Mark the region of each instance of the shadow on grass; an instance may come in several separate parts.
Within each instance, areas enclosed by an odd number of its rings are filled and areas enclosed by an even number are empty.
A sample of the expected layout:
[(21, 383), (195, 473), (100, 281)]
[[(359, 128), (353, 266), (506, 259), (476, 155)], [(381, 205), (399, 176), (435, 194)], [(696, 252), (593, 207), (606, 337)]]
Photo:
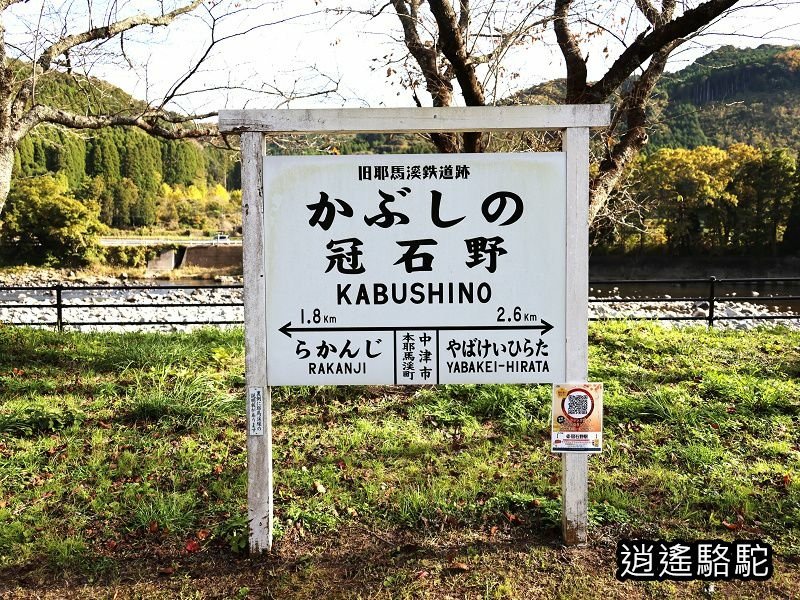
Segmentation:
[[(708, 591), (703, 581), (658, 584), (619, 582), (614, 576), (616, 565), (613, 544), (595, 542), (587, 547), (562, 548), (560, 537), (519, 528), (496, 532), (455, 530), (442, 532), (399, 530), (383, 532), (356, 523), (328, 536), (278, 541), (272, 553), (250, 557), (232, 554), (212, 545), (198, 553), (158, 548), (156, 552), (98, 557), (105, 567), (91, 576), (68, 569), (38, 566), (32, 563), (16, 569), (0, 568), (0, 591), (4, 598), (236, 598), (240, 599), (259, 598), (511, 598), (544, 599), (586, 596), (625, 600), (659, 597), (708, 598)], [(765, 582), (716, 581), (716, 593), (723, 597), (797, 597), (800, 590), (800, 566), (777, 558), (775, 570), (782, 575)]]
[(560, 540), (556, 531), (538, 533), (524, 527), (509, 527), (491, 532), (451, 529), (444, 531), (399, 529), (391, 531), (375, 531), (359, 523), (351, 523), (330, 534), (309, 537), (293, 534), (276, 541), (273, 552), (257, 556), (234, 554), (213, 541), (202, 552), (192, 553), (184, 549), (156, 547), (125, 548), (122, 544), (112, 552), (106, 550), (96, 554), (81, 552), (65, 563), (58, 555), (38, 557), (21, 566), (0, 568), (0, 592), (13, 599), (14, 594), (68, 597), (197, 597), (188, 590), (202, 590), (203, 597), (280, 598), (354, 598), (362, 595), (371, 597), (377, 593), (424, 595), (426, 588), (436, 590), (445, 585), (452, 591), (467, 591), (479, 582), (492, 588), (503, 583), (503, 573), (509, 557), (543, 553), (556, 555)]

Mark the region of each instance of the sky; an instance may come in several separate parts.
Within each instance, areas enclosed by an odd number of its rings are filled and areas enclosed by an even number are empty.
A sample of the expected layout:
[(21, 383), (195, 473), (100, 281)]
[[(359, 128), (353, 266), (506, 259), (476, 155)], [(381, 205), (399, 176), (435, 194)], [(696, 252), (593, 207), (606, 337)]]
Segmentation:
[[(340, 106), (413, 106), (413, 95), (403, 83), (408, 72), (401, 62), (391, 62), (404, 56), (396, 15), (388, 9), (374, 19), (363, 14), (339, 13), (336, 8), (365, 10), (385, 3), (371, 0), (344, 2), (339, 0), (235, 1), (221, 0), (213, 11), (201, 10), (174, 23), (170, 27), (141, 31), (124, 39), (125, 59), (120, 58), (120, 46), (117, 41), (100, 46), (101, 58), (94, 54), (86, 58), (93, 75), (103, 77), (139, 98), (154, 102), (190, 71), (207, 49), (212, 15), (228, 15), (214, 22), (216, 38), (222, 39), (196, 74), (179, 91), (193, 93), (178, 96), (170, 107), (188, 113), (233, 108), (250, 108)], [(701, 37), (687, 42), (673, 57), (669, 69), (677, 70), (718, 45), (755, 46), (764, 43), (785, 44), (800, 43), (800, 0), (754, 0), (739, 3), (737, 10), (711, 26)], [(28, 57), (39, 55), (43, 46), (66, 26), (69, 32), (78, 31), (90, 21), (86, 6), (92, 7), (92, 24), (107, 18), (110, 5), (116, 8), (118, 17), (158, 6), (149, 0), (106, 2), (47, 0), (43, 2), (28, 2), (12, 7), (12, 18), (6, 17), (7, 39)], [(512, 92), (563, 75), (563, 61), (547, 26), (540, 42), (509, 51), (504, 60), (501, 77), (486, 77), (486, 90), (499, 99)], [(594, 35), (585, 45), (590, 79), (599, 77), (622, 48), (640, 32), (643, 24), (629, 9), (631, 2), (582, 0), (590, 7), (590, 19), (605, 26), (610, 33)], [(501, 28), (533, 3), (511, 0), (506, 14), (493, 14), (492, 31)], [(424, 104), (430, 104), (422, 86), (417, 90)], [(473, 6), (480, 10), (483, 0), (473, 0)]]

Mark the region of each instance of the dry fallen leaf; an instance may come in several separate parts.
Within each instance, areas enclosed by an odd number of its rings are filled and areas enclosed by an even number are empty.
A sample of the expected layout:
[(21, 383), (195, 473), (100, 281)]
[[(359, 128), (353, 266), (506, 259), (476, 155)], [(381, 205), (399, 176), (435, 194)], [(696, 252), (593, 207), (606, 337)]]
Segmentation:
[(186, 542), (185, 546), (186, 552), (196, 552), (200, 551), (201, 547), (200, 543), (196, 540), (193, 539)]
[(450, 573), (463, 573), (469, 571), (470, 567), (466, 563), (460, 562), (452, 562), (447, 569)]
[(735, 531), (741, 529), (742, 525), (738, 523), (733, 524), (723, 520), (722, 523), (724, 526), (730, 530)]

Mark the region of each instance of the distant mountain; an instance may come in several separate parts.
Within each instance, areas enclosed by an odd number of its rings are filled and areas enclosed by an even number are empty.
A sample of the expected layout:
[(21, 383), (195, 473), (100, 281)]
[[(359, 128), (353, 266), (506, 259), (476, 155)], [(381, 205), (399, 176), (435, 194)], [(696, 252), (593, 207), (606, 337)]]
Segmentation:
[[(660, 147), (678, 147), (693, 148), (700, 145), (728, 146), (736, 142), (775, 147), (789, 147), (800, 153), (800, 46), (792, 47), (764, 45), (751, 49), (742, 49), (726, 46), (705, 55), (681, 71), (665, 74), (658, 86), (652, 106), (649, 152)], [(83, 81), (64, 73), (55, 73), (37, 86), (37, 99), (78, 113), (95, 114), (105, 111), (115, 112), (140, 108), (144, 105), (118, 88), (100, 80)], [(421, 136), (393, 134), (363, 134), (354, 136), (332, 136), (325, 139), (307, 139), (303, 146), (285, 146), (275, 143), (268, 146), (269, 154), (332, 153), (351, 154), (422, 153), (436, 151), (430, 141)], [(63, 151), (65, 136), (71, 141), (73, 136), (66, 132), (42, 134), (42, 130), (22, 145), (22, 172), (26, 175), (47, 171), (57, 171), (64, 161), (57, 155)], [(237, 185), (238, 170), (224, 152), (209, 146), (203, 146), (201, 161), (193, 177), (219, 182), (229, 179), (229, 184)], [(557, 79), (523, 90), (504, 100), (501, 104), (556, 104), (564, 98), (565, 80)], [(171, 182), (168, 160), (182, 152), (196, 153), (197, 144), (193, 142), (162, 142), (164, 180)], [(76, 176), (78, 180), (91, 166), (84, 170), (77, 160)], [(89, 146), (93, 137), (105, 135), (101, 133), (89, 133)], [(30, 68), (19, 62), (15, 68), (22, 70)], [(145, 137), (140, 131), (128, 135)]]
[[(725, 46), (702, 57), (681, 71), (665, 74), (658, 85), (650, 111), (652, 127), (647, 152), (662, 147), (678, 147), (693, 148), (700, 145), (713, 145), (724, 147), (736, 142), (775, 147), (788, 147), (800, 152), (800, 46), (792, 47), (764, 45), (751, 49), (741, 49)], [(555, 104), (563, 101), (565, 93), (565, 79), (556, 79), (519, 92), (506, 99), (502, 104)]]
[[(123, 90), (101, 79), (57, 71), (51, 71), (36, 81), (35, 92), (36, 102), (71, 111), (78, 114), (92, 115), (101, 114), (132, 113), (146, 108), (146, 103), (135, 99)], [(30, 77), (30, 64), (14, 59), (10, 64), (19, 79)]]
[(752, 49), (738, 49), (731, 46), (725, 46), (700, 58), (691, 65), (678, 72), (665, 74), (659, 85), (653, 114), (654, 128), (651, 134), (651, 148), (666, 146), (691, 148), (707, 144), (725, 147), (737, 142), (774, 147), (788, 147), (800, 151), (800, 46), (791, 47), (763, 45)]

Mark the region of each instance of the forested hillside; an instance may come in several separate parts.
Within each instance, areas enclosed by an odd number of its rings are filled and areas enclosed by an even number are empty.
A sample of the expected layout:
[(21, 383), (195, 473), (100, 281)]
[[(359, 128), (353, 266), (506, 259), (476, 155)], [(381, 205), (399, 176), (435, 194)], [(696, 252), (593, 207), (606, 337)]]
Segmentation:
[[(596, 223), (592, 234), (596, 252), (634, 253), (745, 255), (749, 256), (791, 254), (800, 251), (800, 169), (796, 168), (800, 146), (800, 47), (766, 46), (745, 50), (727, 46), (705, 55), (683, 70), (663, 76), (650, 107), (650, 139), (639, 162), (629, 171), (626, 183), (611, 197), (609, 216)], [(533, 87), (506, 100), (510, 104), (555, 104), (565, 96), (565, 81), (555, 80)]]
[[(107, 225), (120, 228), (151, 226), (160, 222), (165, 226), (203, 226), (201, 211), (183, 210), (183, 220), (179, 213), (180, 206), (167, 198), (181, 189), (188, 198), (204, 197), (218, 188), (238, 188), (237, 174), (234, 164), (235, 154), (190, 140), (185, 141), (159, 140), (135, 128), (110, 128), (78, 131), (52, 126), (40, 126), (21, 141), (15, 154), (14, 177), (15, 182), (49, 173), (63, 179), (67, 193), (85, 201), (94, 201), (98, 204), (100, 220)], [(99, 80), (83, 81), (62, 73), (43, 81), (37, 92), (37, 101), (83, 114), (110, 112), (137, 104), (136, 100), (121, 90)], [(28, 67), (18, 63), (16, 67), (23, 70)]]
[(781, 147), (800, 149), (800, 47), (762, 45), (753, 49), (738, 49), (731, 46), (723, 47), (700, 58), (693, 64), (678, 72), (665, 75), (660, 84), (652, 117), (656, 124), (651, 134), (650, 150), (662, 147), (682, 147), (691, 149), (703, 145), (726, 147), (737, 142), (758, 146)]
[[(702, 145), (728, 146), (737, 142), (774, 147), (796, 148), (800, 140), (800, 48), (764, 45), (754, 49), (738, 49), (727, 46), (702, 57), (682, 71), (665, 75), (658, 89), (649, 150), (654, 151), (661, 147), (693, 148)], [(112, 129), (78, 132), (41, 126), (21, 143), (16, 162), (16, 174), (25, 177), (51, 172), (64, 172), (71, 187), (78, 186), (85, 177), (101, 177), (111, 186), (125, 177), (134, 182), (141, 193), (152, 195), (161, 181), (170, 185), (219, 184), (232, 188), (238, 187), (238, 174), (231, 153), (191, 141), (158, 141), (135, 129)], [(135, 100), (121, 90), (101, 81), (93, 80), (90, 85), (62, 74), (43, 84), (38, 91), (39, 101), (80, 112), (92, 113), (137, 104)], [(357, 136), (327, 140), (316, 150), (345, 154), (415, 153), (432, 151), (432, 145), (419, 136), (365, 134)], [(563, 95), (563, 81), (555, 80), (516, 94), (509, 103), (557, 103)], [(269, 150), (276, 154), (295, 152), (276, 143)]]
[[(144, 152), (143, 162), (163, 181), (171, 185), (210, 184), (225, 184), (231, 170), (229, 153), (208, 145), (201, 145), (194, 141), (162, 141), (156, 145), (155, 140), (140, 130), (128, 128), (112, 128), (96, 130), (70, 130), (43, 125), (22, 141), (17, 160), (17, 171), (20, 176), (32, 176), (48, 171), (55, 173), (63, 170), (71, 183), (79, 183), (83, 176), (102, 176), (113, 182), (121, 177), (127, 177), (136, 181), (143, 189), (150, 190), (152, 184), (136, 173), (143, 170), (143, 166), (136, 163), (135, 155)], [(98, 79), (83, 80), (64, 73), (55, 72), (37, 87), (36, 102), (86, 115), (117, 112), (144, 104), (118, 88)], [(16, 62), (16, 69), (27, 70), (26, 66)]]
[(633, 170), (627, 188), (619, 192), (633, 198), (635, 208), (616, 222), (628, 224), (604, 239), (596, 236), (605, 251), (617, 244), (628, 252), (638, 243), (638, 249), (676, 254), (761, 255), (794, 254), (800, 250), (800, 169), (796, 168), (800, 144), (800, 47), (762, 46), (752, 49), (736, 49), (728, 45), (704, 56), (682, 71), (665, 75), (660, 84), (651, 115), (653, 126), (645, 156)]

